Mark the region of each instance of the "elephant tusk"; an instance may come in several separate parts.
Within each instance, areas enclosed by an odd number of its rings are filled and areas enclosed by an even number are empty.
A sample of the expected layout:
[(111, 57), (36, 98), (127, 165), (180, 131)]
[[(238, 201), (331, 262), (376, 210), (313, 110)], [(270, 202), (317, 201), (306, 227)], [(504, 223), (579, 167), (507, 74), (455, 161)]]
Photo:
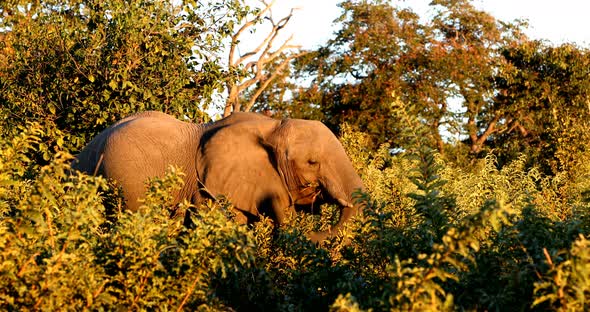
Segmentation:
[(205, 192), (208, 196), (210, 196), (213, 201), (217, 201), (217, 199), (215, 195), (211, 192), (199, 178), (197, 178), (197, 182), (199, 186), (198, 190), (201, 191)]
[(341, 198), (338, 198), (337, 200), (341, 206), (346, 207), (352, 208), (354, 205), (348, 201)]
[(104, 158), (104, 153), (101, 153), (100, 157), (95, 167), (93, 174), (93, 176), (97, 176), (97, 174)]

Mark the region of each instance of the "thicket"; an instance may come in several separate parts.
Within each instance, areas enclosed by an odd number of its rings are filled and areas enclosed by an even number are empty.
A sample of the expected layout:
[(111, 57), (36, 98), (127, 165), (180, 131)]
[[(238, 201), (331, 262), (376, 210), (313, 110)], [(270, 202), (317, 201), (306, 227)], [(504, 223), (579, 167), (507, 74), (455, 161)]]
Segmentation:
[(336, 207), (325, 206), (320, 216), (300, 215), (285, 227), (277, 228), (267, 219), (248, 227), (232, 222), (232, 209), (230, 203), (209, 203), (199, 208), (193, 217), (194, 229), (184, 229), (182, 214), (189, 206), (183, 203), (174, 216), (170, 218), (169, 191), (182, 183), (182, 174), (171, 168), (166, 178), (152, 181), (144, 206), (137, 212), (115, 210), (114, 215), (105, 213), (105, 207), (118, 199), (103, 179), (69, 172), (69, 154), (58, 151), (48, 165), (39, 166), (25, 156), (39, 146), (42, 126), (30, 123), (27, 131), (0, 143), (0, 305), (3, 310), (110, 310), (121, 309), (144, 310), (243, 310), (298, 311), (321, 310), (344, 311), (379, 310), (587, 310), (590, 293), (589, 204), (583, 192), (588, 190), (588, 182), (573, 182), (562, 177), (543, 177), (534, 169), (526, 169), (524, 156), (499, 170), (493, 156), (480, 160), (475, 171), (466, 172), (446, 162), (426, 147), (391, 156), (385, 147), (375, 154), (363, 149), (367, 135), (345, 130), (342, 139), (367, 185), (368, 193), (357, 196), (366, 205), (365, 212), (344, 234), (317, 247), (304, 237), (303, 232), (318, 227), (326, 227), (338, 212)]
[(48, 0), (44, 1), (8, 0), (0, 4), (0, 128), (2, 135), (12, 136), (29, 121), (40, 123), (46, 135), (36, 155), (46, 162), (57, 149), (79, 150), (99, 132), (118, 120), (138, 111), (155, 110), (197, 121), (207, 121), (208, 117), (203, 111), (211, 101), (213, 94), (239, 74), (222, 69), (220, 52), (233, 29), (252, 10), (236, 1), (183, 1), (176, 4), (167, 1), (119, 0)]
[[(320, 215), (300, 214), (278, 229), (268, 218), (247, 227), (234, 223), (231, 202), (208, 202), (199, 207), (171, 206), (170, 191), (182, 184), (183, 173), (172, 167), (164, 178), (152, 180), (144, 205), (137, 212), (121, 211), (121, 199), (111, 182), (70, 171), (72, 154), (109, 123), (135, 110), (156, 109), (196, 120), (206, 117), (198, 105), (210, 101), (213, 92), (241, 73), (221, 70), (217, 52), (250, 9), (235, 1), (184, 2), (176, 7), (165, 1), (42, 1), (10, 0), (0, 6), (0, 190), (0, 309), (10, 311), (33, 310), (132, 310), (341, 311), (536, 310), (581, 311), (590, 310), (590, 162), (587, 114), (587, 52), (569, 45), (553, 49), (526, 41), (499, 51), (509, 63), (501, 77), (479, 77), (479, 82), (499, 98), (482, 97), (487, 108), (472, 116), (485, 119), (467, 130), (478, 132), (474, 141), (440, 143), (436, 121), (447, 119), (419, 101), (447, 91), (433, 89), (406, 75), (399, 76), (425, 89), (421, 91), (406, 83), (389, 90), (384, 82), (396, 77), (372, 75), (359, 86), (388, 94), (387, 98), (373, 97), (373, 92), (363, 92), (361, 109), (372, 97), (380, 99), (375, 113), (358, 121), (374, 120), (362, 133), (354, 123), (339, 123), (341, 140), (368, 189), (356, 199), (365, 205), (364, 213), (339, 236), (316, 246), (304, 236), (310, 230), (327, 229), (338, 216), (337, 206), (324, 205)], [(455, 9), (437, 17), (438, 24), (476, 32), (480, 28), (459, 27), (487, 19), (467, 5), (469, 1), (434, 1)], [(439, 53), (435, 62), (406, 50), (424, 63), (404, 59), (419, 69), (417, 78), (451, 68), (450, 77), (466, 72)], [(375, 3), (344, 1), (343, 8), (357, 12), (348, 23), (354, 27), (355, 16), (386, 17), (391, 13), (382, 0)], [(407, 40), (413, 33), (429, 35), (411, 12), (398, 10), (394, 16), (406, 22)], [(498, 111), (499, 130), (486, 137), (484, 147), (476, 156), (468, 153), (483, 135)], [(294, 92), (293, 104), (284, 111), (314, 113), (305, 109), (315, 101), (311, 93), (308, 102)], [(320, 115), (334, 121), (348, 115), (330, 104), (320, 103)], [(354, 92), (330, 93), (328, 88), (321, 99), (359, 100)], [(403, 55), (404, 49), (392, 51), (358, 43), (359, 51)], [(396, 134), (384, 136), (395, 145), (377, 144), (383, 125)], [(397, 67), (385, 62), (381, 74), (404, 73), (407, 67)], [(195, 208), (192, 229), (183, 227), (185, 211)], [(367, 39), (372, 36), (352, 36), (339, 39)], [(467, 44), (444, 50), (460, 52)], [(363, 68), (336, 60), (334, 64)], [(398, 42), (394, 39), (367, 42)], [(389, 31), (371, 35), (397, 34)]]

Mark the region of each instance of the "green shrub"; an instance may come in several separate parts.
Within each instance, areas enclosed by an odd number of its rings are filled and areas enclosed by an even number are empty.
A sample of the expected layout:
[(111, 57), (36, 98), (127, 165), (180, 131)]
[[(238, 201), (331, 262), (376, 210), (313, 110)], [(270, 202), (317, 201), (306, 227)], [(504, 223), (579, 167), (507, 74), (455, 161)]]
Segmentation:
[[(119, 308), (147, 309), (152, 308), (190, 308), (206, 307), (223, 309), (223, 303), (212, 296), (216, 281), (227, 279), (251, 265), (255, 253), (253, 237), (247, 228), (229, 221), (222, 208), (201, 209), (193, 218), (196, 230), (188, 231), (183, 227), (183, 218), (170, 218), (170, 191), (183, 181), (174, 169), (162, 180), (153, 181), (144, 204), (138, 212), (119, 212), (114, 223), (106, 221), (101, 190), (107, 186), (104, 180), (77, 173), (70, 176), (68, 154), (59, 153), (49, 166), (31, 169), (25, 154), (40, 144), (36, 134), (40, 133), (40, 125), (33, 124), (30, 131), (2, 144), (1, 155), (2, 165), (0, 189), (3, 216), (0, 222), (0, 289), (0, 307), (9, 310), (30, 309), (34, 310), (85, 309), (98, 309), (111, 310)], [(185, 203), (177, 209), (186, 209)]]
[(548, 274), (540, 281), (535, 284), (535, 291), (536, 298), (532, 306), (538, 306), (548, 302), (550, 308), (559, 311), (587, 311), (590, 307), (590, 242), (581, 234), (573, 244), (569, 251), (565, 254), (566, 260), (556, 265), (554, 264), (551, 256), (545, 251), (546, 259), (550, 267)]
[[(579, 177), (569, 180), (565, 174), (549, 177), (525, 166), (526, 158), (522, 157), (499, 169), (493, 157), (482, 158), (467, 171), (446, 161), (434, 151), (418, 147), (392, 156), (385, 145), (377, 153), (363, 149), (363, 135), (345, 129), (343, 142), (367, 186), (367, 194), (357, 194), (357, 198), (365, 207), (363, 215), (350, 224), (340, 235), (316, 246), (303, 235), (308, 231), (326, 229), (338, 219), (338, 206), (324, 205), (318, 215), (299, 213), (279, 228), (267, 218), (248, 226), (235, 224), (232, 205), (222, 200), (193, 207), (185, 202), (171, 207), (171, 192), (182, 184), (183, 173), (172, 167), (164, 178), (150, 181), (144, 205), (137, 212), (121, 211), (121, 200), (113, 184), (103, 179), (69, 171), (71, 156), (58, 150), (48, 165), (42, 166), (28, 156), (41, 145), (45, 134), (41, 125), (30, 122), (21, 133), (0, 142), (0, 309), (7, 310), (200, 310), (335, 311), (390, 310), (394, 311), (485, 310), (582, 310), (587, 308), (588, 286), (588, 257), (586, 240), (590, 227), (586, 182)], [(184, 226), (187, 215), (193, 221), (190, 229)]]
[(54, 310), (66, 306), (76, 309), (82, 309), (105, 299), (102, 295), (106, 275), (104, 271), (95, 261), (93, 250), (101, 234), (102, 214), (103, 209), (99, 190), (105, 184), (103, 179), (79, 175), (68, 178), (68, 163), (70, 159), (67, 154), (58, 153), (51, 164), (40, 168), (34, 166), (26, 156), (27, 152), (39, 145), (40, 126), (36, 124), (29, 124), (30, 130), (21, 134), (10, 141), (1, 143), (0, 152), (0, 162), (2, 166), (0, 174), (0, 202), (2, 206), (2, 216), (0, 220), (0, 281), (2, 292), (0, 296), (0, 305), (3, 309), (14, 310), (26, 309), (37, 310)]
[(112, 0), (49, 0), (43, 1), (9, 0), (2, 3), (0, 25), (0, 132), (2, 136), (12, 136), (18, 134), (18, 127), (32, 121), (39, 123), (47, 134), (35, 153), (39, 160), (49, 161), (56, 149), (79, 150), (95, 135), (112, 123), (138, 111), (157, 110), (197, 122), (209, 119), (203, 111), (212, 100), (212, 95), (224, 87), (225, 82), (241, 73), (224, 71), (220, 60), (227, 38), (251, 9), (237, 1), (196, 1)]

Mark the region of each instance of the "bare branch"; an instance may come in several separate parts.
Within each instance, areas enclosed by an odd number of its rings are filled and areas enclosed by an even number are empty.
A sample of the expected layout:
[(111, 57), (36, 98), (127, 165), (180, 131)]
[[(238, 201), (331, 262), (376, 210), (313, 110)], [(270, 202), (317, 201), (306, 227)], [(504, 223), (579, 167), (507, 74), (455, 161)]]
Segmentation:
[[(260, 59), (265, 58), (262, 60), (266, 61), (264, 62), (271, 61), (280, 55), (284, 50), (289, 49), (293, 49), (300, 48), (300, 46), (289, 45), (288, 43), (292, 40), (293, 36), (290, 36), (278, 49), (273, 52), (268, 52), (262, 55)], [(269, 55), (266, 58), (265, 55)]]
[(282, 73), (283, 69), (288, 65), (291, 60), (299, 57), (304, 55), (308, 53), (307, 51), (303, 51), (293, 55), (291, 55), (281, 62), (272, 75), (261, 84), (263, 85), (259, 87), (249, 101), (245, 108), (246, 111), (250, 111), (257, 99), (268, 86), (278, 75)]
[[(262, 57), (269, 52), (273, 44), (280, 32), (284, 25), (278, 26), (270, 19), (270, 20), (273, 25), (273, 27), (265, 38), (262, 43), (258, 45), (255, 49), (245, 54), (236, 61), (235, 64), (240, 64), (246, 61), (250, 57), (259, 53), (263, 49), (261, 56)], [(292, 38), (292, 36), (284, 42), (286, 43), (289, 42)], [(285, 20), (287, 21), (291, 18), (292, 11), (288, 17), (290, 18)]]
[(245, 66), (245, 70), (253, 70), (253, 69), (258, 63), (258, 61), (252, 61), (248, 63)]
[[(251, 109), (255, 101), (277, 76), (281, 73), (291, 60), (304, 54), (305, 53), (298, 53), (288, 56), (275, 67), (275, 72), (271, 74), (264, 73), (268, 70), (269, 65), (288, 50), (301, 48), (290, 43), (293, 37), (292, 35), (280, 45), (277, 49), (273, 49), (274, 44), (279, 36), (282, 30), (288, 23), (293, 15), (294, 9), (291, 9), (288, 15), (275, 22), (272, 16), (271, 8), (276, 0), (269, 2), (263, 0), (259, 1), (264, 5), (263, 9), (251, 20), (244, 23), (232, 37), (228, 58), (228, 64), (232, 69), (242, 65), (245, 71), (251, 76), (239, 81), (231, 81), (227, 82), (228, 98), (224, 112), (224, 116), (229, 115), (232, 111), (249, 110)], [(269, 21), (272, 27), (262, 41), (254, 49), (243, 54), (236, 59), (235, 54), (241, 37), (246, 30), (252, 28), (260, 19), (265, 19)], [(261, 83), (256, 88), (254, 95), (243, 108), (240, 100), (240, 94), (258, 83)]]
[(267, 2), (262, 1), (265, 5), (264, 9), (263, 9), (251, 20), (246, 22), (232, 37), (228, 60), (230, 65), (233, 65), (241, 63), (240, 59), (235, 63), (233, 63), (234, 58), (235, 50), (239, 41), (238, 39), (245, 30), (253, 26), (266, 12), (270, 10), (270, 9), (274, 4), (276, 0), (274, 0), (269, 4), (265, 3)]

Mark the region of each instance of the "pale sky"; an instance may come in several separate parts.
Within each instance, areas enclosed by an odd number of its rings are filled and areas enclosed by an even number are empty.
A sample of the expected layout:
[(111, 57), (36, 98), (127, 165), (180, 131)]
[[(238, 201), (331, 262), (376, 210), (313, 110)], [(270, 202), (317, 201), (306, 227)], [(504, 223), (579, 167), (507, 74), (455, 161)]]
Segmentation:
[[(490, 13), (498, 19), (505, 21), (512, 21), (516, 19), (526, 19), (529, 23), (528, 37), (535, 39), (545, 39), (556, 44), (567, 42), (574, 42), (581, 46), (590, 47), (590, 0), (476, 0), (472, 2), (479, 8)], [(331, 38), (334, 31), (332, 21), (340, 15), (340, 9), (336, 6), (341, 0), (276, 0), (274, 12), (277, 16), (286, 14), (289, 8), (296, 7), (301, 8), (295, 12), (289, 24), (291, 32), (294, 36), (294, 43), (300, 44), (305, 48), (314, 48)], [(405, 0), (398, 3), (409, 6), (421, 15), (429, 10), (428, 5), (432, 0)]]

